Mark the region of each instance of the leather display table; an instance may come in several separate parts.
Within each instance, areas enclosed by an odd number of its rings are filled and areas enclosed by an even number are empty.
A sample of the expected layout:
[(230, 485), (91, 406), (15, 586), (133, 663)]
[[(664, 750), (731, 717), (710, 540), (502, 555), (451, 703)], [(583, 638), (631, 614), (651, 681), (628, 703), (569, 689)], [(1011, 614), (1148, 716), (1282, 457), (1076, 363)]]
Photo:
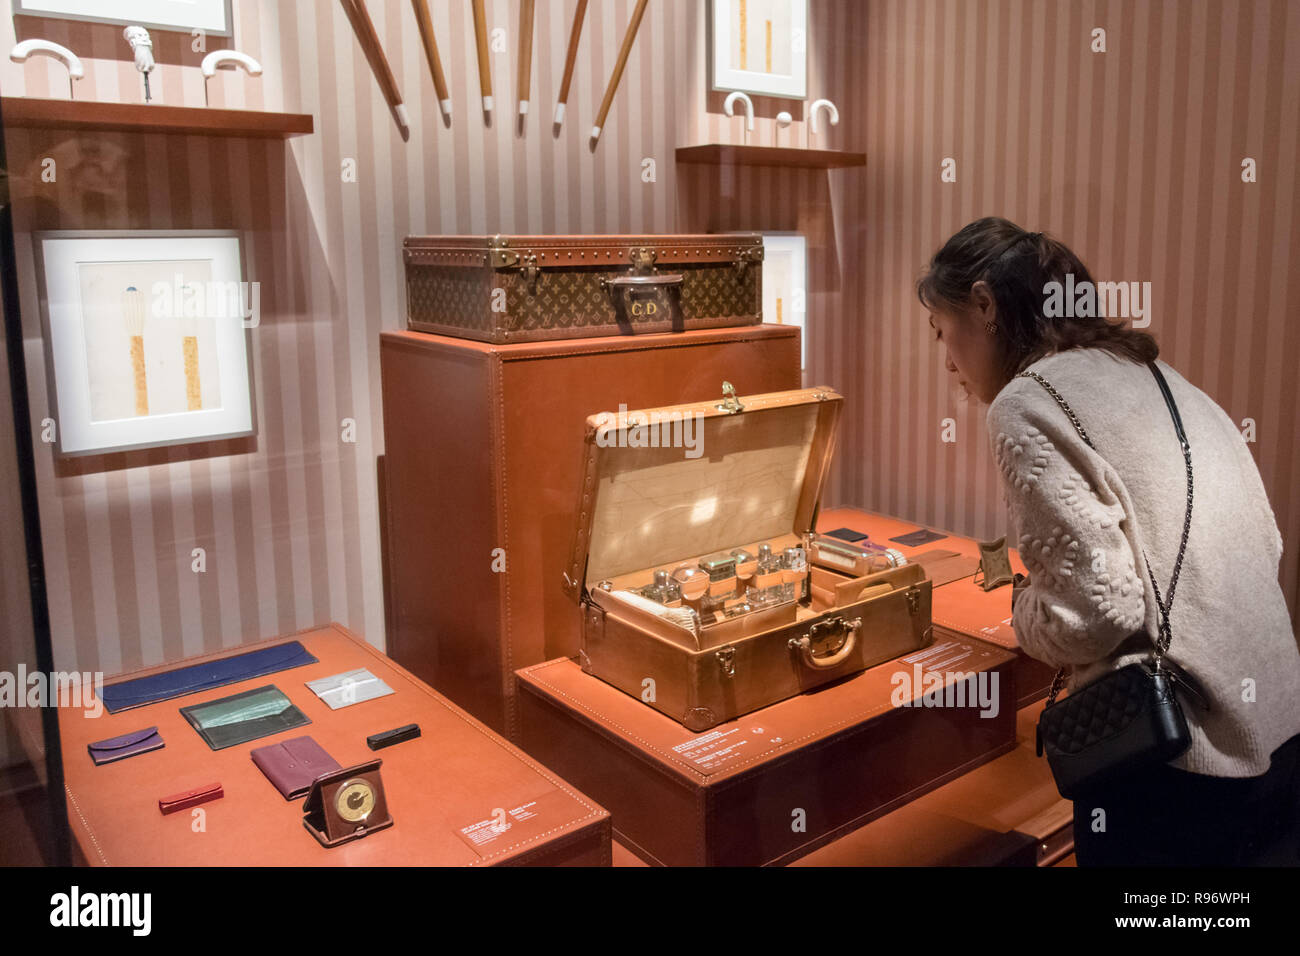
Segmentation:
[(563, 591), (563, 578), (579, 521), (587, 417), (595, 413), (721, 399), (723, 381), (731, 382), (740, 395), (796, 389), (801, 385), (799, 328), (787, 325), (756, 325), (737, 328), (498, 345), (409, 331), (380, 334), (384, 421), (388, 590), (392, 613), (387, 648), (393, 658), (495, 730), (516, 739), (514, 670), (556, 657), (577, 655), (581, 628), (580, 609)]
[[(1073, 865), (1072, 803), (1059, 796), (1045, 760), (1035, 755), (1035, 726), (1044, 702), (1040, 701), (1018, 711), (1016, 748), (796, 860), (792, 866), (1040, 866)], [(649, 865), (615, 839), (613, 846), (613, 867), (643, 867)]]
[[(1018, 711), (1016, 748), (796, 860), (791, 866), (1073, 866), (1072, 803), (1059, 796), (1045, 761), (1034, 754), (1035, 725), (1044, 702), (1040, 701)], [(649, 865), (615, 839), (613, 846), (613, 867), (643, 867)]]
[[(1051, 668), (1027, 656), (1020, 650), (1011, 622), (1011, 584), (1005, 584), (987, 592), (974, 581), (974, 565), (968, 563), (969, 570), (945, 581), (944, 569), (957, 567), (953, 561), (944, 561), (937, 566), (925, 565), (935, 583), (932, 599), (932, 618), (936, 640), (972, 637), (1001, 646), (1015, 653), (1019, 708), (1045, 697), (1055, 671)], [(888, 539), (926, 527), (912, 522), (855, 508), (841, 507), (822, 511), (817, 522), (819, 532), (845, 527), (868, 534), (872, 541), (898, 549), (910, 560), (929, 551), (948, 550), (978, 562), (979, 548), (975, 539), (932, 528), (948, 537), (917, 546), (900, 545)], [(1028, 573), (1015, 548), (1010, 548), (1009, 555), (1013, 572)]]
[[(1049, 866), (1067, 857), (1073, 848), (1072, 803), (1060, 797), (1045, 759), (1035, 756), (1035, 727), (1044, 702), (1038, 701), (1017, 712), (1017, 748), (798, 860), (797, 866), (983, 866), (996, 865)], [(616, 847), (615, 860), (621, 859)]]
[[(297, 639), (318, 659), (317, 663), (96, 718), (85, 717), (83, 709), (61, 708), (60, 722), (69, 819), (77, 849), (88, 864), (188, 866), (221, 865), (350, 866), (381, 865), (609, 865), (611, 858), (610, 814), (351, 633), (337, 624), (125, 676), (132, 677)], [(249, 757), (253, 748), (305, 735), (311, 736), (345, 768), (378, 757), (393, 827), (327, 850), (303, 827), (303, 799), (285, 800)], [(211, 750), (179, 712), (181, 707), (212, 700), (273, 683), (312, 721), (309, 725), (217, 751)], [(392, 694), (331, 711), (303, 682), (365, 667), (395, 690)], [(156, 725), (165, 748), (96, 767), (87, 753), (87, 744)], [(196, 808), (162, 816), (158, 799), (219, 780), (225, 796)], [(410, 723), (420, 724), (422, 737), (371, 752), (365, 737)], [(497, 834), (490, 826), (505, 818), (509, 827)]]
[[(648, 862), (669, 865), (763, 865), (787, 863), (1015, 747), (1013, 654), (990, 644), (966, 638), (959, 642), (938, 641), (930, 647), (697, 734), (634, 698), (581, 671), (576, 661), (562, 658), (517, 671), (523, 748), (610, 808), (618, 841)], [(947, 675), (945, 685), (955, 686), (960, 671), (969, 690), (981, 676), (997, 703), (996, 712), (981, 718), (979, 706), (895, 706), (890, 698), (898, 686), (900, 702), (922, 699), (923, 687), (904, 695), (894, 675), (905, 672), (912, 686), (916, 668)]]

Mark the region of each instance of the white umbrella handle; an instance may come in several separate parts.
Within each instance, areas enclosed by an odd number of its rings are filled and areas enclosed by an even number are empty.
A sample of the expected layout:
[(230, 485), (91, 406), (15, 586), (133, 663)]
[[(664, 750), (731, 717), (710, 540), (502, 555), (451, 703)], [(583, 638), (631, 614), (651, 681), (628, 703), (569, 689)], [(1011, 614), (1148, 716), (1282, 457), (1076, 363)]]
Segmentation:
[(838, 108), (828, 99), (818, 99), (810, 107), (811, 120), (810, 124), (812, 135), (819, 135), (819, 126), (818, 121), (821, 110), (825, 109), (829, 114), (829, 121), (832, 126), (838, 125), (839, 119)]
[(729, 117), (734, 116), (734, 105), (738, 100), (744, 104), (746, 115), (746, 131), (754, 131), (754, 110), (752, 101), (746, 93), (739, 91), (731, 93), (726, 99), (724, 105), (725, 114)]
[(259, 62), (247, 54), (234, 50), (220, 50), (212, 52), (205, 56), (201, 64), (201, 71), (205, 79), (213, 77), (219, 65), (228, 62), (238, 64), (251, 76), (260, 76), (262, 72), (262, 67)]
[(38, 53), (48, 54), (62, 60), (67, 67), (71, 78), (80, 79), (84, 77), (84, 68), (80, 59), (69, 49), (57, 43), (42, 39), (28, 39), (19, 43), (11, 49), (10, 58), (14, 63), (22, 63), (32, 55)]

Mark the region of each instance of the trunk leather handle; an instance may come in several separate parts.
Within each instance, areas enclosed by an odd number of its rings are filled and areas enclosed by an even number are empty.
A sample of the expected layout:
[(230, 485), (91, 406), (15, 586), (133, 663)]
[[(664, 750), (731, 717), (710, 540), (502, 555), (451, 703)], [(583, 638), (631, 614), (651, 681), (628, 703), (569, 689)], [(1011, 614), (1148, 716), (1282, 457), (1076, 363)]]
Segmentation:
[[(791, 638), (788, 643), (790, 648), (799, 651), (804, 664), (812, 669), (831, 669), (843, 663), (852, 653), (855, 647), (857, 634), (862, 622), (860, 617), (847, 622), (837, 618), (831, 620), (840, 625), (846, 632), (846, 636), (840, 648), (830, 655), (818, 657), (813, 650), (811, 633), (800, 638)], [(828, 621), (814, 627), (825, 627)]]

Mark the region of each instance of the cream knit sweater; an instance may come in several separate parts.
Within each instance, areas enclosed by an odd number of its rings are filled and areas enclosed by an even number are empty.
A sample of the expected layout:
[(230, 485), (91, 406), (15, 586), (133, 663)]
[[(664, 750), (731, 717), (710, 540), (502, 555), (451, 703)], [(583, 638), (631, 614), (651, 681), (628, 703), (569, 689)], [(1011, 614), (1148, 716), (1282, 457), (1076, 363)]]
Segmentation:
[[(1028, 655), (1054, 666), (1073, 665), (1070, 687), (1079, 687), (1142, 657), (1151, 639), (1125, 640), (1138, 629), (1157, 634), (1157, 605), (1143, 558), (1144, 547), (1164, 599), (1178, 552), (1186, 505), (1186, 468), (1173, 423), (1151, 370), (1098, 349), (1075, 349), (1050, 355), (1028, 367), (1045, 378), (1072, 408), (1097, 450), (1089, 449), (1047, 390), (1031, 378), (1014, 378), (988, 406), (987, 425), (1019, 551), (1031, 581), (1016, 594), (1012, 618), (1018, 640)], [(1172, 609), (1170, 658), (1198, 679), (1213, 703), (1209, 713), (1183, 703), (1192, 734), (1192, 747), (1170, 766), (1223, 778), (1254, 776), (1268, 771), (1271, 751), (1300, 731), (1300, 654), (1277, 574), (1283, 543), (1254, 460), (1236, 426), (1214, 401), (1158, 359), (1179, 410), (1191, 449), (1195, 498), (1188, 541)]]

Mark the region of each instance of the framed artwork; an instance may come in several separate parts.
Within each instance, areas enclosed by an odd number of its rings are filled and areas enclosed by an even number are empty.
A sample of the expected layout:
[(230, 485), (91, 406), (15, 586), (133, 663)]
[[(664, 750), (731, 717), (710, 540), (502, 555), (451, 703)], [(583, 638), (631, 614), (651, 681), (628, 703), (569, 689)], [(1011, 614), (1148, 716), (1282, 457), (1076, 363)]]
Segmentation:
[(764, 255), (763, 270), (763, 314), (765, 322), (795, 325), (801, 329), (801, 368), (807, 369), (808, 332), (806, 324), (806, 292), (807, 244), (805, 235), (789, 232), (763, 232)]
[(244, 282), (239, 234), (231, 231), (136, 231), (90, 232), (37, 232), (34, 238), (46, 349), (47, 373), (58, 453), (73, 456), (247, 436), (255, 431), (248, 330), (257, 324), (260, 298), (254, 285)]
[(805, 99), (807, 84), (806, 53), (808, 30), (807, 0), (711, 0), (710, 12), (712, 89), (720, 91), (742, 91), (751, 94), (798, 99)]
[(127, 25), (139, 25), (145, 28), (189, 32), (197, 28), (212, 36), (233, 36), (231, 0), (115, 0), (111, 4), (101, 0), (14, 0), (13, 13), (36, 16)]

